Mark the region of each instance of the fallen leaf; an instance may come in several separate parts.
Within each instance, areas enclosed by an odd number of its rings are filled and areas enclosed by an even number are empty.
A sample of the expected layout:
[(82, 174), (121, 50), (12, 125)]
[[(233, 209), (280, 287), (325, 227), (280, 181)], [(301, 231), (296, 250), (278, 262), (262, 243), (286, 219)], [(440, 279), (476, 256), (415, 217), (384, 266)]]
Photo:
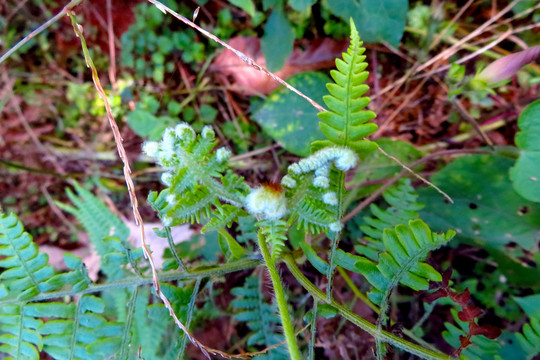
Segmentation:
[[(300, 72), (312, 71), (324, 68), (334, 67), (335, 58), (340, 56), (346, 49), (348, 45), (348, 40), (339, 41), (329, 38), (321, 38), (313, 40), (307, 40), (299, 43), (302, 47), (296, 46), (283, 68), (274, 74), (284, 79)], [(268, 94), (279, 87), (279, 83), (269, 77), (263, 72), (257, 70), (243, 61), (235, 54), (228, 50), (223, 50), (216, 58), (210, 69), (218, 75), (224, 78), (231, 77), (233, 84), (237, 85), (240, 92), (247, 95)], [(255, 37), (235, 37), (228, 42), (230, 46), (252, 58), (258, 65), (266, 67), (264, 56), (261, 50), (260, 39)]]

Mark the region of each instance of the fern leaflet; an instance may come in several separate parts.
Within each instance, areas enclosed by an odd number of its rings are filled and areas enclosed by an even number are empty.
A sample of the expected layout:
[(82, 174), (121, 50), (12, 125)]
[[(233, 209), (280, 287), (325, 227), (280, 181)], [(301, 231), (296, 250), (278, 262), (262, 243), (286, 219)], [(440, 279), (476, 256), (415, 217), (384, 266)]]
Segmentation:
[(382, 196), (389, 207), (383, 210), (375, 204), (370, 204), (371, 217), (364, 217), (363, 219), (366, 225), (359, 226), (366, 236), (367, 242), (364, 244), (355, 245), (355, 249), (358, 253), (367, 257), (374, 261), (377, 260), (379, 253), (385, 250), (382, 240), (384, 228), (393, 228), (400, 224), (405, 224), (409, 221), (418, 218), (418, 211), (423, 208), (423, 204), (416, 202), (418, 196), (410, 183), (410, 179), (401, 179), (398, 183), (383, 192)]
[(377, 125), (369, 122), (376, 116), (374, 112), (362, 110), (370, 103), (369, 97), (362, 97), (369, 89), (368, 85), (363, 84), (369, 74), (366, 70), (367, 65), (362, 44), (359, 34), (351, 18), (351, 42), (347, 52), (343, 54), (343, 59), (336, 59), (337, 70), (332, 70), (330, 74), (336, 83), (326, 84), (330, 95), (324, 96), (323, 100), (330, 110), (318, 114), (321, 121), (318, 125), (328, 140), (313, 143), (314, 148), (319, 148), (333, 144), (353, 148), (356, 152), (377, 149), (376, 143), (363, 139), (377, 130)]
[[(243, 287), (237, 287), (232, 289), (231, 293), (237, 297), (231, 303), (233, 307), (237, 312), (234, 317), (237, 321), (246, 322), (251, 331), (247, 341), (247, 346), (260, 345), (268, 347), (282, 342), (284, 339), (283, 335), (279, 332), (279, 327), (281, 323), (276, 311), (275, 307), (269, 304), (265, 301), (261, 291), (261, 282), (258, 276), (251, 276), (246, 278)], [(258, 356), (257, 359), (281, 360), (289, 359), (288, 352), (284, 346), (279, 347), (271, 350), (263, 356)]]

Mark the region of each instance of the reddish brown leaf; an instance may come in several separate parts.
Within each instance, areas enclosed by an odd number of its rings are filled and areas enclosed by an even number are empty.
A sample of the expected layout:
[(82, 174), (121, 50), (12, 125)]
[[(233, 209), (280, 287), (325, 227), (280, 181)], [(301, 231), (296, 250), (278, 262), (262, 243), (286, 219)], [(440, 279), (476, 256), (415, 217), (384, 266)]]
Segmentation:
[(467, 322), (473, 322), (475, 318), (479, 317), (482, 313), (482, 310), (476, 307), (472, 306), (464, 306), (462, 312), (461, 310), (458, 314), (458, 318), (462, 321)]
[(500, 328), (490, 325), (483, 325), (481, 326), (474, 324), (475, 326), (471, 327), (470, 330), (470, 334), (473, 335), (481, 335), (485, 336), (490, 339), (495, 339), (500, 336), (502, 332)]

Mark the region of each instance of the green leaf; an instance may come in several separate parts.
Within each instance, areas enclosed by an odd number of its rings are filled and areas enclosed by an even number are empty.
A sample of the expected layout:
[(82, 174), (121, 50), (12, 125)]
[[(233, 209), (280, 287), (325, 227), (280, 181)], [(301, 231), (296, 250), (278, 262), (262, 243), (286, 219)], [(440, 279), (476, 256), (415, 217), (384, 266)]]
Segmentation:
[(316, 1), (317, 0), (289, 0), (289, 5), (295, 10), (300, 12), (304, 12), (305, 11), (313, 5)]
[(403, 34), (407, 18), (408, 0), (332, 0), (327, 2), (329, 9), (336, 15), (340, 17), (348, 23), (351, 16), (357, 25), (361, 36), (366, 42), (387, 42), (394, 47), (398, 47)]
[(537, 295), (533, 295), (522, 297), (513, 297), (513, 298), (530, 318), (536, 318), (540, 319), (540, 294), (535, 294)]
[(230, 3), (240, 8), (250, 15), (252, 17), (256, 16), (255, 15), (255, 7), (252, 0), (229, 0)]
[(261, 42), (261, 48), (265, 56), (266, 66), (270, 72), (275, 72), (281, 69), (292, 52), (294, 39), (294, 31), (284, 13), (281, 6), (274, 8), (265, 26), (265, 32)]
[(169, 127), (173, 126), (176, 122), (175, 120), (169, 117), (156, 117), (148, 111), (136, 109), (127, 115), (127, 121), (129, 125), (138, 136), (152, 140), (159, 140), (164, 130)]
[(224, 229), (219, 229), (219, 245), (222, 251), (226, 257), (228, 261), (232, 261), (240, 259), (244, 255), (244, 250), (242, 246)]
[[(253, 116), (254, 118), (267, 134), (277, 141), (281, 143), (284, 148), (294, 154), (301, 156), (305, 156), (309, 155), (311, 142), (325, 138), (320, 130), (317, 123), (317, 110), (305, 100), (283, 87), (280, 88), (269, 95), (263, 105)], [(290, 84), (316, 101), (320, 102), (326, 93), (326, 83), (330, 81), (327, 76), (318, 72), (308, 72), (298, 74), (288, 79)]]
[(510, 169), (510, 176), (514, 189), (522, 196), (529, 201), (540, 202), (540, 105), (540, 99), (527, 106), (518, 119), (518, 125), (521, 131), (516, 134), (515, 139), (516, 145), (522, 150), (518, 159), (514, 167)]
[[(519, 259), (524, 255), (522, 249), (533, 251), (537, 243), (538, 230), (540, 226), (540, 205), (524, 199), (513, 190), (507, 171), (513, 164), (513, 160), (499, 155), (487, 154), (485, 155), (470, 155), (459, 158), (431, 177), (431, 181), (442, 189), (454, 200), (455, 204), (446, 203), (442, 196), (431, 188), (418, 188), (419, 202), (426, 204), (420, 215), (435, 231), (453, 227), (458, 233), (458, 241), (486, 249), (495, 259), (509, 281), (519, 284), (537, 285), (540, 273), (536, 268), (524, 267)], [(511, 242), (521, 247), (511, 251), (504, 246)]]

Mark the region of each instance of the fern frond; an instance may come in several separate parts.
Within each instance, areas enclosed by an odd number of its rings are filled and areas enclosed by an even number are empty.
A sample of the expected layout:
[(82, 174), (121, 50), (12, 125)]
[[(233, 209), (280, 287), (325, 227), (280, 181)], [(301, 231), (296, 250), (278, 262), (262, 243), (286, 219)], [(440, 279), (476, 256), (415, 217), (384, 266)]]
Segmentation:
[(353, 21), (351, 19), (351, 42), (347, 52), (342, 55), (344, 59), (336, 59), (337, 70), (332, 70), (330, 74), (336, 83), (326, 84), (330, 94), (323, 97), (324, 102), (330, 110), (317, 114), (321, 120), (319, 127), (328, 140), (321, 142), (317, 142), (313, 145), (318, 148), (332, 144), (349, 147), (357, 151), (373, 150), (377, 148), (376, 143), (363, 139), (377, 130), (377, 125), (369, 122), (376, 116), (374, 112), (362, 110), (370, 103), (369, 97), (362, 97), (370, 88), (364, 84), (369, 74), (366, 70), (366, 65), (363, 44)]
[(120, 338), (116, 335), (122, 332), (123, 325), (119, 323), (109, 322), (101, 315), (106, 307), (102, 299), (91, 295), (83, 295), (76, 304), (72, 303), (41, 303), (31, 304), (27, 306), (31, 315), (37, 317), (49, 317), (55, 319), (46, 321), (38, 330), (43, 338), (44, 350), (56, 360), (80, 359), (89, 360), (99, 357), (104, 358), (111, 356), (120, 345)]
[(76, 194), (68, 188), (66, 192), (73, 205), (57, 203), (63, 210), (75, 216), (83, 226), (89, 236), (90, 241), (101, 258), (101, 269), (108, 278), (112, 280), (121, 278), (124, 274), (124, 267), (128, 262), (125, 254), (133, 249), (127, 241), (130, 233), (129, 229), (123, 221), (115, 214), (98, 198), (77, 183), (74, 183)]
[[(210, 217), (211, 215), (213, 206), (219, 203), (218, 197), (207, 188), (204, 186), (198, 185), (192, 190), (187, 190), (179, 197), (172, 202), (172, 208), (167, 212), (167, 216), (164, 220), (165, 224), (172, 226), (178, 225), (186, 222), (199, 223), (202, 216), (203, 217)], [(172, 220), (172, 224), (168, 224), (167, 218)]]
[(444, 235), (433, 233), (421, 219), (409, 221), (408, 225), (399, 225), (392, 229), (385, 229), (383, 233), (383, 241), (386, 251), (380, 254), (378, 264), (364, 258), (355, 264), (359, 270), (375, 288), (368, 296), (374, 303), (379, 304), (385, 302), (391, 291), (400, 283), (417, 291), (429, 289), (429, 281), (441, 281), (442, 277), (440, 273), (423, 261), (430, 252), (444, 245), (455, 236), (455, 232), (450, 230)]
[(74, 186), (76, 194), (68, 188), (66, 192), (70, 200), (74, 206), (57, 203), (59, 207), (75, 216), (83, 226), (93, 244), (100, 255), (107, 253), (108, 249), (102, 247), (101, 240), (106, 236), (113, 236), (123, 240), (127, 239), (130, 233), (129, 229), (119, 217), (115, 214), (101, 201), (89, 191), (84, 188), (75, 182)]
[(16, 296), (18, 299), (23, 300), (29, 299), (50, 288), (46, 282), (54, 275), (55, 271), (48, 263), (48, 255), (39, 251), (31, 236), (24, 229), (22, 224), (14, 214), (6, 215), (0, 212), (0, 256), (4, 257), (0, 262), (0, 267), (5, 269), (0, 275), (0, 280), (2, 280), (2, 294), (7, 295)]
[(286, 249), (285, 241), (287, 240), (287, 225), (284, 221), (280, 220), (262, 220), (256, 223), (261, 230), (266, 240), (271, 246), (272, 261), (275, 261), (280, 255), (282, 251)]
[[(284, 340), (284, 336), (280, 333), (279, 328), (281, 323), (275, 307), (267, 303), (264, 298), (261, 291), (261, 283), (258, 276), (250, 276), (245, 279), (244, 286), (233, 288), (230, 292), (237, 297), (232, 301), (231, 305), (238, 312), (233, 316), (237, 321), (246, 323), (251, 331), (248, 337), (247, 346), (259, 345), (267, 347), (280, 343)], [(257, 357), (259, 359), (270, 359), (274, 360), (289, 359), (287, 351), (285, 347), (282, 346), (271, 350), (265, 356)]]
[(23, 360), (30, 359), (39, 359), (39, 355), (38, 350), (41, 351), (43, 347), (43, 341), (37, 329), (43, 324), (41, 320), (28, 315), (24, 304), (18, 305), (19, 304), (0, 307), (0, 354), (5, 353), (13, 357), (9, 359)]
[(523, 325), (522, 333), (517, 333), (515, 334), (519, 342), (523, 349), (527, 354), (527, 358), (530, 359), (540, 354), (540, 317), (531, 317), (530, 322)]
[(212, 218), (210, 220), (201, 230), (201, 232), (205, 232), (222, 228), (227, 227), (231, 227), (233, 222), (237, 221), (239, 217), (245, 216), (248, 214), (243, 210), (231, 205), (226, 204), (222, 206), (217, 206), (217, 213), (214, 213)]
[(372, 260), (376, 260), (380, 252), (384, 251), (384, 244), (382, 243), (383, 231), (387, 228), (393, 228), (400, 224), (406, 224), (411, 220), (418, 218), (418, 211), (422, 209), (424, 205), (416, 201), (418, 196), (411, 184), (409, 179), (400, 179), (397, 184), (384, 191), (382, 195), (385, 201), (389, 206), (384, 210), (374, 204), (370, 204), (371, 217), (362, 218), (367, 225), (359, 226), (366, 236), (366, 244), (355, 245), (355, 249), (358, 253), (367, 257)]

